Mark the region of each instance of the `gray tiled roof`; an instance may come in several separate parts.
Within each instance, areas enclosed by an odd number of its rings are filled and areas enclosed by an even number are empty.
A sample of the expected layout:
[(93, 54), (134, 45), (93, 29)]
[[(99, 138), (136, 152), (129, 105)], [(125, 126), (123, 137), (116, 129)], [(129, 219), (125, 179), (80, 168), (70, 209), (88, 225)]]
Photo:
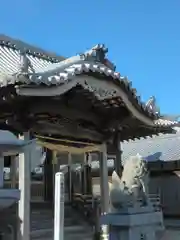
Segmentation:
[[(55, 57), (49, 56), (42, 52), (37, 53), (34, 49), (22, 44), (22, 42), (5, 37), (0, 36), (0, 87), (6, 86), (10, 84), (14, 84), (17, 82), (29, 84), (61, 85), (72, 81), (77, 75), (85, 73), (97, 73), (110, 78), (112, 80), (113, 78), (127, 94), (132, 97), (132, 100), (138, 108), (152, 119), (156, 126), (167, 126), (176, 125), (178, 122), (162, 119), (157, 119), (157, 114), (147, 107), (145, 103), (143, 103), (133, 87), (131, 82), (125, 77), (122, 77), (119, 72), (115, 72), (115, 66), (108, 60), (104, 57), (108, 50), (104, 46), (99, 44), (88, 51), (62, 61)], [(92, 92), (96, 95), (96, 94), (89, 84), (85, 84), (83, 87)]]
[(27, 43), (18, 39), (15, 39), (10, 37), (3, 34), (0, 34), (0, 45), (6, 45), (12, 48), (13, 49), (21, 50), (25, 50), (28, 55), (31, 55), (39, 57), (37, 58), (45, 59), (53, 63), (53, 62), (57, 62), (61, 61), (65, 59), (65, 57), (60, 56), (55, 53), (48, 51), (47, 51), (43, 49)]
[(51, 53), (49, 53), (39, 48), (30, 45), (19, 40), (16, 40), (11, 38), (4, 35), (0, 35), (0, 57), (1, 55), (0, 62), (0, 74), (2, 75), (9, 74), (13, 74), (17, 73), (19, 69), (21, 56), (20, 53), (24, 51), (25, 52), (27, 57), (30, 61), (35, 71), (36, 72), (37, 72), (53, 63), (59, 62), (65, 59), (65, 58), (56, 55)]
[[(72, 57), (60, 62), (59, 61), (53, 62), (49, 60), (44, 60), (32, 55), (26, 54), (25, 58), (23, 59), (21, 51), (17, 47), (4, 41), (0, 41), (0, 51), (1, 55), (0, 64), (0, 72), (1, 76), (0, 83), (1, 86), (5, 86), (9, 84), (13, 84), (18, 81), (21, 82), (40, 84), (42, 83), (48, 85), (60, 85), (67, 82), (73, 80), (76, 75), (89, 72), (95, 72), (103, 74), (113, 77), (113, 78), (121, 81), (130, 87), (130, 82), (126, 79), (121, 77), (119, 73), (114, 71), (103, 64), (99, 62), (98, 63), (88, 58), (92, 50), (87, 53), (82, 54)], [(34, 70), (34, 74), (27, 64), (27, 72), (21, 72), (21, 64), (22, 66), (26, 57)]]
[(167, 134), (159, 136), (154, 136), (153, 138), (149, 138), (132, 141), (122, 143), (122, 148), (123, 152), (122, 157), (123, 161), (126, 161), (129, 157), (130, 156), (135, 155), (138, 153), (149, 161), (158, 161), (156, 160), (168, 161), (179, 160), (180, 158), (180, 131), (176, 131), (178, 132), (175, 134)]
[[(122, 162), (124, 165), (124, 163), (130, 156), (134, 156), (138, 153), (146, 159), (147, 161), (152, 162), (160, 160), (161, 161), (171, 161), (180, 160), (180, 127), (176, 133), (177, 134), (163, 134), (159, 136), (155, 136), (151, 139), (150, 137), (145, 139), (143, 138), (138, 140), (121, 143), (122, 151), (123, 149), (122, 158)], [(93, 170), (95, 170), (99, 169), (99, 161), (93, 161), (91, 162), (91, 166)], [(114, 166), (114, 161), (111, 157), (107, 162), (108, 168), (113, 168)], [(79, 167), (75, 167), (76, 171), (81, 169)]]
[[(18, 72), (20, 64), (20, 56), (19, 51), (5, 46), (0, 46), (0, 52), (1, 56), (0, 61), (0, 72), (3, 74), (14, 74)], [(29, 55), (28, 57), (31, 61), (31, 63), (36, 72), (40, 70), (42, 68), (47, 66), (51, 64), (51, 61), (46, 60), (39, 58), (38, 57)]]

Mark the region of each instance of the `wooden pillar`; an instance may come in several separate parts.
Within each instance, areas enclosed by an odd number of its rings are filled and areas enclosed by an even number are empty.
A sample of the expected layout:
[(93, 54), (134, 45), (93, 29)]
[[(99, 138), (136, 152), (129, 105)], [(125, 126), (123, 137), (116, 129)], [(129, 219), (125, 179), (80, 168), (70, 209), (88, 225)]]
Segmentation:
[(115, 166), (114, 167), (116, 172), (119, 176), (120, 178), (122, 174), (122, 156), (121, 145), (120, 138), (120, 134), (119, 132), (115, 138), (114, 142), (116, 153), (116, 158), (114, 164)]
[(103, 213), (107, 213), (109, 210), (109, 191), (108, 178), (108, 174), (107, 157), (107, 149), (105, 144), (104, 144), (102, 152), (100, 152), (100, 181), (101, 199), (101, 208)]
[[(19, 188), (21, 192), (21, 197), (19, 203), (19, 222), (20, 226), (18, 234), (18, 240), (30, 240), (30, 186), (31, 182), (30, 175), (30, 161), (31, 163), (30, 154), (30, 145), (24, 147), (24, 153), (19, 154)], [(26, 141), (30, 140), (29, 139), (29, 132), (25, 132), (23, 135), (23, 139)]]
[(73, 193), (72, 184), (72, 168), (71, 170), (72, 166), (72, 157), (71, 153), (68, 153), (68, 198), (70, 199), (68, 199), (70, 203), (72, 200), (72, 191)]
[(58, 152), (56, 152), (56, 161), (55, 159), (56, 163), (56, 172), (59, 172), (60, 170), (60, 166), (62, 162), (61, 158), (58, 154)]
[(87, 185), (86, 194), (88, 195), (92, 195), (92, 180), (91, 167), (90, 162), (91, 164), (91, 155), (89, 152), (87, 155), (86, 162), (87, 160), (86, 165), (86, 174), (87, 178), (86, 182), (87, 180)]
[(83, 165), (82, 178), (82, 182), (83, 194), (87, 194), (87, 172), (86, 168), (87, 162), (87, 155), (88, 154), (84, 153), (84, 161)]
[(89, 165), (89, 161), (91, 161), (91, 155), (88, 153), (84, 153), (84, 162), (82, 174), (82, 193), (88, 195), (92, 195), (92, 181), (91, 170), (91, 166)]
[(56, 151), (52, 151), (52, 160), (53, 174), (52, 179), (53, 177), (53, 201), (55, 197), (55, 174), (59, 171), (58, 167), (57, 158), (56, 154), (57, 156), (57, 152)]
[[(105, 143), (102, 150), (100, 153), (100, 180), (101, 198), (101, 214), (104, 214), (109, 212), (109, 191), (108, 178), (108, 174), (107, 157), (107, 147)], [(101, 238), (99, 239), (109, 239), (109, 230), (107, 225), (102, 225), (101, 228)]]
[(86, 175), (84, 174), (86, 174), (85, 170), (85, 166), (86, 165), (82, 164), (82, 169), (80, 173), (81, 175), (80, 187), (81, 191), (82, 194), (86, 194), (86, 183), (87, 185), (86, 180)]
[(11, 156), (11, 160), (10, 173), (11, 184), (11, 188), (16, 188), (16, 183), (17, 177), (16, 173), (17, 175), (17, 167), (16, 160), (16, 156), (14, 155), (15, 156)]
[(53, 167), (52, 163), (53, 153), (51, 150), (47, 149), (45, 162), (44, 163), (44, 200), (49, 202), (53, 203), (53, 194), (54, 196), (53, 191)]
[(0, 155), (0, 188), (3, 188), (4, 184), (4, 156), (2, 155)]
[(80, 190), (83, 195), (84, 193), (85, 185), (84, 187), (85, 183), (84, 185), (85, 181), (84, 183), (85, 176), (84, 178), (84, 164), (85, 163), (81, 164), (80, 179)]

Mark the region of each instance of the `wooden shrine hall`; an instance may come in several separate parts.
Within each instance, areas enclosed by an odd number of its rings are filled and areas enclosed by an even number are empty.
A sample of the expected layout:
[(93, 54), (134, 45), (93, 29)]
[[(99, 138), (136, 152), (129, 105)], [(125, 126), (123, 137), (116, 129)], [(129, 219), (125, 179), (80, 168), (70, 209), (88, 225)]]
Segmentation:
[[(120, 174), (121, 164), (121, 154), (120, 141), (155, 135), (159, 133), (172, 133), (172, 127), (179, 123), (177, 122), (164, 119), (154, 107), (148, 103), (143, 103), (135, 88), (133, 88), (131, 81), (116, 71), (116, 67), (107, 57), (108, 49), (103, 45), (99, 44), (89, 50), (67, 59), (37, 48), (18, 40), (13, 39), (0, 34), (0, 128), (9, 130), (17, 134), (26, 132), (30, 132), (31, 137), (36, 137), (45, 147), (62, 152), (72, 152), (86, 153), (95, 151), (99, 152), (100, 161), (101, 183), (101, 197), (102, 201), (101, 208), (102, 212), (107, 212), (109, 203), (107, 167), (107, 145), (112, 145), (116, 152), (116, 169)], [(45, 164), (50, 168), (51, 157)]]

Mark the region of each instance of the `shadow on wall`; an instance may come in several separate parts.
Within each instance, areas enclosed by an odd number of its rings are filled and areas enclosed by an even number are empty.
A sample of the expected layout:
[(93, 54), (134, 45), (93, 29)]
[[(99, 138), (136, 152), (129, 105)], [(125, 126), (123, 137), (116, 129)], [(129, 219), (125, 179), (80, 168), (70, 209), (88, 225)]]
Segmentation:
[(160, 161), (161, 155), (162, 157), (162, 152), (157, 152), (151, 155), (149, 155), (146, 157), (144, 158), (148, 161), (146, 162), (153, 162)]
[(164, 216), (179, 217), (180, 215), (180, 171), (175, 172), (169, 171), (158, 172), (156, 171), (157, 172), (152, 172), (150, 173), (149, 192), (152, 194), (160, 194), (161, 203), (163, 210)]
[[(164, 162), (165, 164), (162, 171), (161, 170), (157, 171), (151, 171), (150, 176), (149, 188), (149, 192), (153, 194), (160, 194), (161, 202), (163, 210), (164, 215), (166, 216), (179, 217), (180, 215), (180, 171), (176, 171), (168, 170), (168, 165), (172, 162)], [(162, 152), (157, 152), (148, 156), (146, 159), (147, 161), (152, 163), (156, 162), (160, 162), (163, 163), (162, 158)]]

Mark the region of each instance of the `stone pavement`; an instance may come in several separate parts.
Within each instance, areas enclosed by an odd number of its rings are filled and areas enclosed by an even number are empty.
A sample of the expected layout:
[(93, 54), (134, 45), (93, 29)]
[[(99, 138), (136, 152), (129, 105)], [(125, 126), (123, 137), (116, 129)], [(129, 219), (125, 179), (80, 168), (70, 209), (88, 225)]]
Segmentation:
[(172, 230), (169, 229), (165, 230), (166, 231), (162, 234), (163, 235), (156, 240), (180, 240), (180, 230)]
[[(75, 210), (71, 209), (71, 207), (66, 206), (65, 209), (65, 234), (64, 239), (67, 240), (81, 239), (84, 240), (92, 240), (93, 238), (93, 231), (92, 227), (90, 227)], [(34, 240), (53, 240), (53, 212), (48, 208), (46, 209), (33, 210), (31, 216), (31, 239)], [(164, 224), (165, 222), (166, 229), (164, 233), (159, 235), (159, 236), (158, 240), (180, 240), (180, 220), (174, 219), (165, 219)]]

